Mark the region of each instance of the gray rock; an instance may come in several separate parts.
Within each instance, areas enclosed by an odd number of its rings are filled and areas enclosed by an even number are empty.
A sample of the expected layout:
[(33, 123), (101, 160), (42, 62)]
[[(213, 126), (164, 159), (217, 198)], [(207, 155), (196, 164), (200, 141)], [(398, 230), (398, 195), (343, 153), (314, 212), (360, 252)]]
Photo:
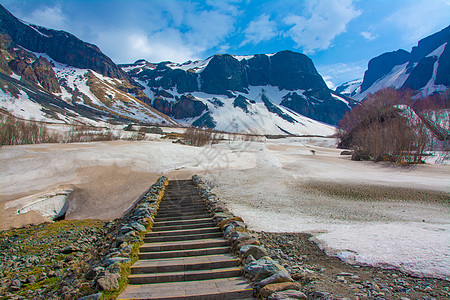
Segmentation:
[(306, 295), (303, 293), (299, 291), (295, 290), (284, 290), (286, 291), (277, 292), (270, 295), (267, 299), (270, 300), (297, 299), (308, 299)]
[(142, 224), (141, 224), (137, 222), (132, 222), (130, 225), (131, 227), (140, 232), (142, 232), (146, 231), (145, 225), (144, 227)]
[(94, 294), (82, 297), (77, 299), (78, 300), (97, 300), (101, 299), (102, 295), (102, 293), (97, 293), (95, 294)]
[(113, 291), (119, 289), (118, 276), (117, 274), (106, 274), (105, 276), (101, 277), (97, 280), (97, 283), (102, 290), (107, 291)]
[(245, 260), (250, 254), (256, 260), (262, 258), (260, 257), (268, 256), (268, 252), (267, 251), (264, 247), (255, 245), (246, 245), (242, 247), (241, 246), (240, 253), (241, 257)]
[(126, 263), (131, 262), (130, 258), (122, 257), (112, 257), (105, 260), (104, 263), (105, 266), (109, 266), (116, 263)]
[(249, 278), (254, 282), (258, 282), (267, 278), (281, 271), (287, 271), (281, 266), (275, 262), (269, 257), (264, 257), (249, 264), (244, 267), (244, 275)]
[(21, 281), (19, 279), (15, 279), (13, 280), (12, 281), (10, 286), (12, 289), (19, 288), (23, 285), (22, 284)]
[(245, 263), (246, 265), (251, 263), (257, 260), (251, 255), (248, 255), (246, 259), (245, 258)]
[(28, 282), (26, 283), (32, 283), (36, 282), (36, 277), (34, 275), (30, 275), (28, 276), (26, 281)]
[(255, 284), (261, 287), (265, 286), (269, 284), (277, 283), (288, 282), (288, 281), (292, 282), (293, 280), (289, 274), (288, 271), (284, 269), (284, 270), (279, 271), (271, 276)]
[(73, 245), (69, 245), (65, 247), (58, 251), (61, 253), (64, 254), (68, 254), (79, 251), (81, 250), (77, 247)]

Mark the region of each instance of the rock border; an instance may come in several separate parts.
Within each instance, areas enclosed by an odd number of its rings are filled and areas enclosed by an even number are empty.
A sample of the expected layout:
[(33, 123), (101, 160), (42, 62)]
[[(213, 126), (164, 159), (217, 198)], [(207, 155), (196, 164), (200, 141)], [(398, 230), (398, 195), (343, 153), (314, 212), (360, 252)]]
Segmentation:
[(192, 179), (196, 187), (212, 216), (214, 222), (222, 231), (231, 246), (233, 252), (239, 256), (244, 267), (244, 277), (249, 280), (258, 297), (264, 299), (307, 299), (306, 295), (300, 291), (301, 285), (293, 280), (288, 271), (276, 261), (269, 257), (268, 251), (262, 246), (256, 234), (249, 230), (243, 219), (229, 211), (224, 202), (220, 201), (217, 195), (212, 192), (210, 187), (197, 175), (193, 175)]
[(103, 253), (99, 261), (85, 276), (100, 288), (102, 292), (77, 299), (80, 300), (89, 300), (100, 299), (104, 293), (111, 295), (118, 294), (127, 284), (127, 277), (130, 271), (130, 267), (138, 258), (137, 254), (140, 246), (143, 242), (145, 234), (152, 229), (154, 217), (157, 213), (165, 188), (168, 184), (168, 180), (165, 176), (161, 176), (150, 188), (144, 195), (142, 195), (117, 223), (116, 227), (110, 231), (107, 238), (110, 242), (110, 246), (108, 250)]

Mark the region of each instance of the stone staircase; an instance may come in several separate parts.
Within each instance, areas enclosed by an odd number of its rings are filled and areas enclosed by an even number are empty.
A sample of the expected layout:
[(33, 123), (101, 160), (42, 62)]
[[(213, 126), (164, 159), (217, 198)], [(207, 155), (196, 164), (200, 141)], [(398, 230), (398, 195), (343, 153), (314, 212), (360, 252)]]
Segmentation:
[(192, 181), (170, 181), (166, 189), (153, 226), (152, 232), (147, 233), (143, 244), (140, 248), (139, 259), (132, 267), (128, 285), (118, 299), (253, 299), (253, 290), (241, 276), (242, 271), (239, 267), (239, 260), (229, 253), (230, 249), (219, 228), (215, 226), (210, 215), (196, 190)]

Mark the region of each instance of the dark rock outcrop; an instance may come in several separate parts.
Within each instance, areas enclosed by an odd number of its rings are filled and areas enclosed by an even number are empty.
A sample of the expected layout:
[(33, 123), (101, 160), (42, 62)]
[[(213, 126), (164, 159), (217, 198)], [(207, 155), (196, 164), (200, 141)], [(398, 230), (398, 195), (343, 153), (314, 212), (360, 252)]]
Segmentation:
[(84, 42), (73, 35), (64, 31), (58, 31), (34, 25), (29, 25), (17, 19), (0, 4), (0, 33), (9, 35), (13, 42), (31, 51), (42, 53), (47, 53), (53, 60), (79, 68), (90, 69), (109, 77), (130, 81), (129, 77), (116, 65), (94, 45)]
[[(424, 92), (429, 95), (434, 93), (438, 90), (442, 90), (442, 86), (436, 89), (433, 86), (443, 85), (450, 89), (450, 25), (442, 30), (419, 41), (417, 46), (412, 48), (411, 53), (404, 50), (399, 50), (392, 52), (385, 53), (369, 61), (368, 68), (364, 75), (364, 79), (359, 94), (352, 95), (361, 100), (368, 95), (364, 92), (370, 88), (371, 93), (375, 92), (380, 89), (393, 86), (396, 81), (396, 88), (409, 89), (417, 92), (425, 88), (430, 83), (431, 87)], [(395, 74), (396, 78), (389, 79), (389, 74), (395, 67), (407, 63), (406, 67), (403, 71), (399, 69), (399, 73)], [(384, 78), (383, 83), (374, 87), (374, 83)], [(405, 82), (397, 82), (397, 78), (406, 78)], [(439, 48), (444, 46), (444, 50)]]
[(45, 57), (42, 56), (34, 62), (33, 62), (32, 66), (36, 75), (37, 79), (43, 88), (53, 93), (57, 93), (61, 92), (61, 90), (58, 81), (50, 63)]
[(364, 75), (363, 83), (361, 85), (361, 92), (363, 92), (373, 85), (377, 80), (391, 72), (394, 66), (403, 64), (409, 61), (411, 57), (410, 53), (402, 49), (396, 51), (385, 53), (370, 60), (368, 64), (368, 68)]
[(170, 116), (174, 117), (176, 119), (180, 119), (197, 117), (201, 115), (206, 109), (207, 111), (207, 106), (202, 102), (196, 99), (191, 95), (189, 94), (185, 96), (181, 96), (180, 100), (173, 104)]

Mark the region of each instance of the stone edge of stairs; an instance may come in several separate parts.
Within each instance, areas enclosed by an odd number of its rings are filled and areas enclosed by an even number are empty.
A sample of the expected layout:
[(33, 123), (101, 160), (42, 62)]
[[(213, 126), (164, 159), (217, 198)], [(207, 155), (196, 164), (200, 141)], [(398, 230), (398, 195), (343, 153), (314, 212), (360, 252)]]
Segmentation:
[[(254, 288), (254, 294), (264, 299), (276, 292), (283, 290), (282, 283), (289, 284), (302, 294), (300, 296), (307, 300), (307, 296), (300, 291), (301, 285), (294, 281), (287, 270), (269, 257), (268, 252), (261, 244), (257, 237), (248, 229), (243, 219), (235, 215), (227, 209), (226, 204), (220, 200), (215, 194), (211, 192), (211, 188), (197, 175), (193, 175), (192, 179), (195, 185), (211, 214), (216, 225), (221, 229), (224, 234), (225, 239), (227, 239), (232, 246), (232, 252), (241, 259), (242, 264), (244, 267), (244, 276)], [(257, 269), (260, 262), (262, 267), (265, 264), (271, 264), (283, 274), (284, 278), (274, 276), (270, 276), (262, 280), (258, 276), (254, 276), (255, 268)], [(250, 238), (244, 236), (240, 237), (226, 232), (229, 225), (236, 224), (237, 227), (241, 227), (241, 230), (250, 234)], [(276, 283), (281, 283), (278, 290), (274, 287)], [(251, 259), (248, 258), (250, 252), (253, 254)], [(258, 251), (252, 251), (252, 247)], [(233, 228), (229, 231), (233, 232)], [(275, 284), (269, 287), (272, 283)]]

